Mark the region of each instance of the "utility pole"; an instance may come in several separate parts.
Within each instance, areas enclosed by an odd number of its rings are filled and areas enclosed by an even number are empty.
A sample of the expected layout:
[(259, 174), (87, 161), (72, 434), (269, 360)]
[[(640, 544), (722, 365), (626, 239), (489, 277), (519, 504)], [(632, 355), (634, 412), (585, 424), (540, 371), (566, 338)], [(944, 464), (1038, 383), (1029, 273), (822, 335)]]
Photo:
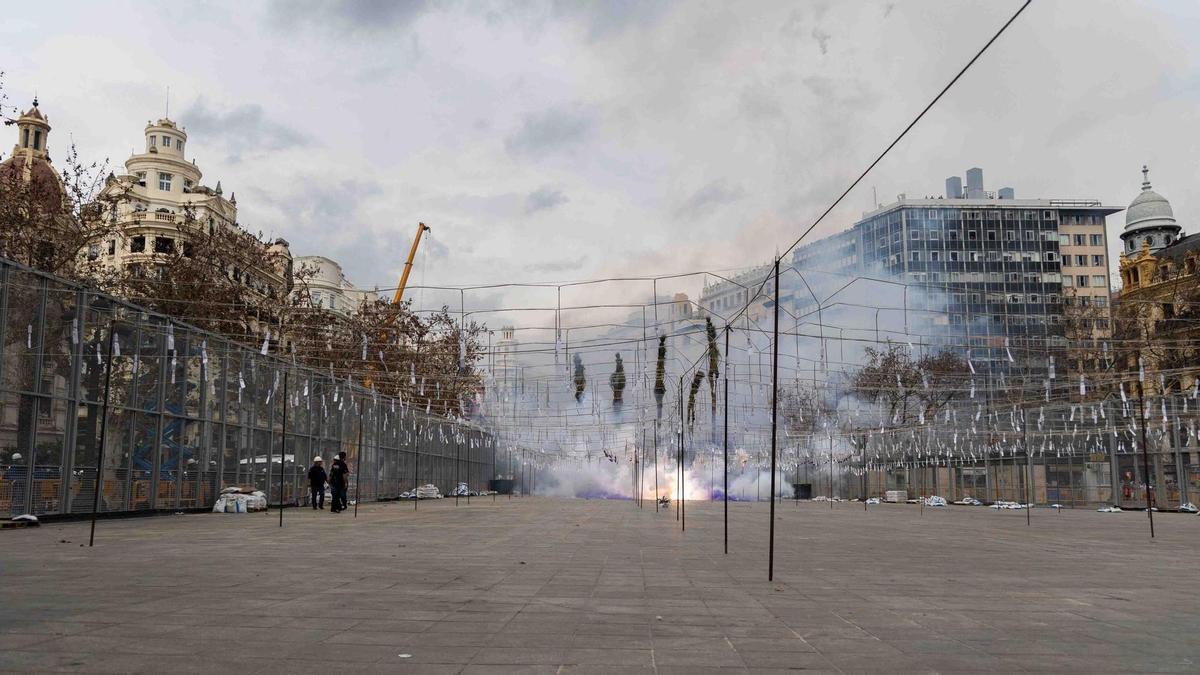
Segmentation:
[(777, 256), (774, 267), (774, 303), (772, 376), (771, 417), (771, 477), (769, 544), (768, 581), (773, 581), (775, 537), (775, 499), (777, 459), (776, 451), (777, 445), (777, 427), (778, 389), (777, 385), (778, 365), (779, 293), (779, 260)]

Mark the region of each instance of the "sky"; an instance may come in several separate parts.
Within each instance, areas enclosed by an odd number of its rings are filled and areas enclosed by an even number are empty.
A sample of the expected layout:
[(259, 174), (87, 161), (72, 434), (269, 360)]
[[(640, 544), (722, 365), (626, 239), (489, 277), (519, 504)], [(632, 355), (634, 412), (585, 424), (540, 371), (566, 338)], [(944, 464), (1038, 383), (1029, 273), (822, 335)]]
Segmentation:
[[(450, 286), (562, 281), (739, 269), (767, 261), (790, 245), (1020, 5), (1019, 0), (808, 2), (639, 2), (300, 0), (93, 3), (49, 1), (6, 5), (0, 27), (5, 88), (12, 103), (26, 104), (37, 94), (52, 123), (51, 150), (73, 139), (82, 157), (120, 165), (142, 142), (144, 124), (166, 112), (189, 132), (188, 152), (204, 172), (204, 183), (236, 193), (243, 226), (289, 240), (294, 256), (321, 254), (338, 260), (354, 284), (394, 287), (418, 221), (432, 226), (410, 283)], [(1138, 193), (1143, 163), (1187, 232), (1200, 231), (1200, 37), (1200, 6), (1193, 2), (1036, 1), (924, 120), (810, 236), (846, 229), (877, 200), (942, 193), (945, 177), (983, 166), (987, 188), (1014, 187), (1018, 197), (1094, 198), (1123, 207)], [(467, 309), (554, 305), (553, 291), (497, 288), (469, 292)], [(615, 283), (577, 289), (574, 301), (640, 302), (651, 295), (646, 283)], [(699, 293), (703, 275), (660, 281), (658, 291)], [(483, 322), (543, 321), (544, 314), (480, 312)], [(458, 295), (416, 293), (425, 307), (455, 301)], [(1113, 250), (1123, 216), (1109, 217)]]

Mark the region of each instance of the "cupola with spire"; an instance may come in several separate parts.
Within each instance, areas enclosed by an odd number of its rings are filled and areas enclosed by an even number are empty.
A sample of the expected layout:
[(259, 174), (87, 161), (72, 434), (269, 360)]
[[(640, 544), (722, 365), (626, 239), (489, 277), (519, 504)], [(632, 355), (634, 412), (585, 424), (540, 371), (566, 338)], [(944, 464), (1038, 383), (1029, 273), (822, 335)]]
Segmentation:
[(38, 100), (35, 96), (30, 109), (22, 113), (15, 123), (18, 129), (18, 138), (11, 154), (15, 156), (19, 155), (28, 155), (34, 158), (49, 161), (47, 141), (51, 128), (46, 117), (40, 112)]
[(1142, 191), (1130, 204), (1126, 211), (1126, 225), (1120, 236), (1124, 243), (1124, 253), (1130, 254), (1144, 247), (1153, 252), (1160, 250), (1177, 240), (1182, 229), (1175, 219), (1171, 205), (1167, 199), (1153, 190), (1148, 176), (1149, 168), (1144, 165), (1142, 169), (1143, 176)]

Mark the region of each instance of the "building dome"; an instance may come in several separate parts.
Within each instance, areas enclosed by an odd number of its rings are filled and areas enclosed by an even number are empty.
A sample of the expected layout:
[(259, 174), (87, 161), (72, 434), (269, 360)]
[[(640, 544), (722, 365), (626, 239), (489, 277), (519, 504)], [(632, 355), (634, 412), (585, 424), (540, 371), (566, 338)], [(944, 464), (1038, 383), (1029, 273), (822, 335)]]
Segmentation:
[(1173, 210), (1168, 200), (1156, 192), (1147, 188), (1142, 191), (1130, 204), (1126, 212), (1126, 230), (1150, 221), (1168, 221), (1174, 224)]
[(22, 198), (46, 213), (56, 215), (63, 211), (67, 196), (61, 177), (50, 161), (47, 144), (50, 127), (47, 117), (40, 111), (36, 98), (32, 107), (21, 115), (15, 123), (18, 128), (18, 138), (10, 156), (0, 163), (0, 188), (12, 199)]
[(1159, 249), (1174, 241), (1182, 229), (1175, 219), (1171, 205), (1167, 199), (1152, 189), (1148, 176), (1148, 168), (1144, 165), (1142, 170), (1144, 177), (1140, 194), (1131, 202), (1125, 213), (1126, 225), (1120, 237), (1126, 242), (1127, 253), (1140, 247), (1142, 241), (1153, 250)]

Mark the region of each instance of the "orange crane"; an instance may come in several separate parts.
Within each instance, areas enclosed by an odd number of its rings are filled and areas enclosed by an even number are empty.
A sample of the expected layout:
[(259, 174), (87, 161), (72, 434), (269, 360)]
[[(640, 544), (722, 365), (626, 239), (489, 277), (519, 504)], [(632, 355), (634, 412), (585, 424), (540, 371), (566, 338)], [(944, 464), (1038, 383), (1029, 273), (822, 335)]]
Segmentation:
[[(423, 223), (418, 223), (418, 228), (404, 267), (399, 284), (394, 293), (391, 305), (398, 306), (402, 301), (403, 295), (407, 284), (418, 247), (424, 232), (432, 230)], [(369, 376), (364, 376), (363, 385), (369, 388), (373, 387), (373, 379)], [(385, 319), (385, 325), (389, 325), (395, 319), (395, 315)], [(386, 333), (381, 332), (379, 338), (382, 342), (387, 340)]]
[(424, 232), (430, 231), (430, 228), (423, 223), (418, 223), (418, 228), (400, 279), (399, 285), (395, 291), (392, 302), (393, 305), (401, 303), (407, 283), (418, 247)]

